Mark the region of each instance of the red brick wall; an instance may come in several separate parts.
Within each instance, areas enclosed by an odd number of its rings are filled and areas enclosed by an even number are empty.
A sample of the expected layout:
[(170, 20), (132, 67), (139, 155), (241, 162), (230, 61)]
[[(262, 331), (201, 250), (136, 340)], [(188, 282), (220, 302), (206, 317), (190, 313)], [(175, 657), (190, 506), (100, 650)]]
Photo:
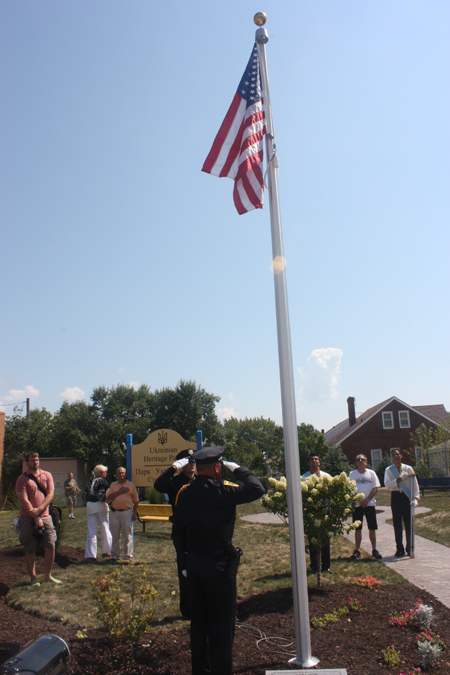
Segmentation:
[[(429, 427), (435, 427), (436, 425), (426, 420), (418, 413), (404, 406), (397, 401), (392, 401), (361, 426), (347, 439), (341, 442), (341, 447), (351, 463), (356, 462), (356, 456), (361, 453), (367, 456), (369, 463), (371, 462), (371, 450), (382, 449), (382, 456), (389, 455), (392, 448), (397, 447), (401, 449), (406, 463), (415, 464), (415, 458), (410, 436), (422, 423)], [(392, 411), (394, 428), (390, 429), (383, 429), (382, 411)], [(409, 410), (410, 428), (400, 428), (398, 412), (402, 410)]]

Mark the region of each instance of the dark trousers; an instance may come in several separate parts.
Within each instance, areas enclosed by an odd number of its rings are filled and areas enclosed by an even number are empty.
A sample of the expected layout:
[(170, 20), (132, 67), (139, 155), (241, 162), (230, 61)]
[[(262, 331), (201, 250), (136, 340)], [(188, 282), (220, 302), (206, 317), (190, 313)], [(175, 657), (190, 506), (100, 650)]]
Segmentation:
[(185, 576), (183, 576), (182, 571), (187, 569), (187, 554), (185, 550), (185, 540), (181, 535), (180, 531), (174, 526), (172, 530), (172, 538), (176, 553), (179, 586), (180, 598), (180, 611), (183, 617), (190, 617), (189, 611), (188, 590), (187, 580)]
[[(328, 544), (321, 549), (321, 567), (322, 571), (328, 570), (330, 567), (330, 545)], [(316, 572), (318, 567), (318, 551), (309, 543), (310, 556), (311, 568), (313, 572)]]
[(391, 507), (397, 552), (402, 553), (404, 552), (402, 531), (402, 520), (404, 524), (406, 536), (406, 552), (410, 554), (411, 522), (411, 510), (409, 498), (402, 492), (396, 491), (392, 491), (391, 496)]
[(215, 554), (204, 554), (193, 551), (188, 552), (187, 572), (189, 607), (191, 622), (191, 649), (192, 675), (203, 675), (207, 673), (214, 675), (232, 675), (232, 650), (235, 628), (236, 602), (236, 579), (228, 579), (224, 556)]

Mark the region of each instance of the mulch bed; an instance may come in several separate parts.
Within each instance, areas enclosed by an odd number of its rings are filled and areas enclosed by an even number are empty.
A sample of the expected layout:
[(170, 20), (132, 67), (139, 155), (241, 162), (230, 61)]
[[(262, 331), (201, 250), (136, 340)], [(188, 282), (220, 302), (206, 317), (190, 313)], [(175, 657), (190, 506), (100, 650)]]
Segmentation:
[[(378, 675), (408, 673), (408, 669), (419, 666), (421, 659), (414, 644), (419, 629), (413, 626), (404, 628), (389, 626), (389, 617), (396, 611), (410, 610), (420, 597), (424, 603), (432, 605), (438, 618), (437, 631), (449, 647), (431, 671), (436, 675), (447, 675), (450, 671), (450, 610), (428, 593), (412, 585), (382, 585), (377, 592), (349, 585), (330, 585), (322, 589), (312, 588), (309, 592), (310, 617), (319, 617), (347, 604), (348, 596), (352, 594), (362, 602), (363, 611), (352, 613), (334, 623), (311, 631), (312, 654), (320, 659), (319, 669), (346, 668), (348, 675)], [(5, 643), (24, 643), (49, 633), (55, 633), (67, 641), (71, 652), (70, 675), (187, 675), (190, 671), (189, 624), (179, 629), (157, 626), (136, 645), (116, 646), (100, 631), (88, 631), (86, 639), (76, 638), (78, 628), (67, 624), (57, 623), (26, 614), (8, 606), (6, 596), (9, 589), (27, 573), (21, 546), (0, 549), (0, 640)], [(241, 675), (264, 675), (266, 670), (287, 670), (294, 637), (294, 623), (291, 588), (270, 591), (241, 600), (238, 605), (238, 621), (234, 646), (234, 673)], [(63, 568), (83, 561), (84, 551), (63, 546), (58, 549), (55, 568)], [(391, 670), (384, 665), (381, 650), (392, 644), (402, 652), (402, 664)], [(43, 573), (43, 560), (38, 559), (38, 573)]]

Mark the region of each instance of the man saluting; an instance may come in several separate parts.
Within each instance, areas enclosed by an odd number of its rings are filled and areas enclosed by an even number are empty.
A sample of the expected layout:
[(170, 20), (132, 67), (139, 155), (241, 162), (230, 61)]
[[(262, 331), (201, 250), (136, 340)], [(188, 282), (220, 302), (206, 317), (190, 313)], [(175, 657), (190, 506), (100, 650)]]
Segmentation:
[[(232, 462), (221, 461), (224, 447), (216, 446), (202, 449), (195, 454), (197, 478), (179, 493), (176, 514), (176, 519), (186, 536), (188, 554), (187, 561), (187, 573), (189, 608), (191, 620), (191, 646), (192, 674), (230, 675), (232, 671), (232, 648), (235, 626), (236, 600), (236, 575), (241, 551), (233, 546), (232, 539), (236, 514), (236, 505), (254, 501), (264, 494), (264, 487), (251, 471)], [(244, 484), (240, 486), (221, 480), (222, 463)]]

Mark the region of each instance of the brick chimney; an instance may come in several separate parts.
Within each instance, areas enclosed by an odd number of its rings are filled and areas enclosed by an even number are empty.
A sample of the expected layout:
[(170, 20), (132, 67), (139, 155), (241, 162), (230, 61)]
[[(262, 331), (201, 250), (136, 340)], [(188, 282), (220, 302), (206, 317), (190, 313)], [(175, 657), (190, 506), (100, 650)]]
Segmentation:
[(353, 397), (348, 397), (347, 400), (348, 407), (348, 411), (349, 427), (353, 426), (356, 422), (355, 405), (355, 398)]

